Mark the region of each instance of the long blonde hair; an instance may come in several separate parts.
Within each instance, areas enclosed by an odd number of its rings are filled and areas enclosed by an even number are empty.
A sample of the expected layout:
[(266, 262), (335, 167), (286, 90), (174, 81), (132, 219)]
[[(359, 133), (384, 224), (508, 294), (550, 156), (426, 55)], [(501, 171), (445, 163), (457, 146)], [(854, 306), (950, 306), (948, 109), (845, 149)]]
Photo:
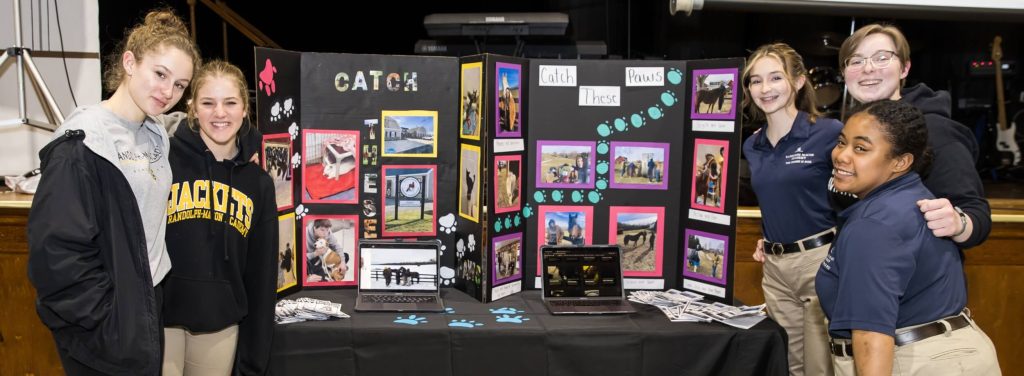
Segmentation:
[[(196, 114), (196, 108), (200, 89), (206, 85), (210, 79), (219, 77), (226, 78), (235, 83), (239, 91), (238, 96), (243, 105), (243, 110), (247, 117), (250, 112), (249, 95), (247, 84), (242, 71), (236, 66), (228, 62), (221, 60), (214, 60), (208, 62), (201, 66), (195, 74), (188, 103), (188, 126), (194, 131), (198, 131), (195, 124)], [(239, 131), (239, 135), (246, 134), (251, 126), (250, 122), (243, 121), (242, 127)]]

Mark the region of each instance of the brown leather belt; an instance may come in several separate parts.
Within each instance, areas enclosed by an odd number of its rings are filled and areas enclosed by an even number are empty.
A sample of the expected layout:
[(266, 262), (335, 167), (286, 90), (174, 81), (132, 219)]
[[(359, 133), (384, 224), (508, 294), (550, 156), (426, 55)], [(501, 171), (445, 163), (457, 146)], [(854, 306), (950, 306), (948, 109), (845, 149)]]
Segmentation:
[[(765, 253), (776, 255), (779, 255), (804, 251), (814, 249), (831, 243), (835, 239), (835, 234), (832, 230), (814, 238), (799, 241), (794, 243), (779, 243), (771, 242), (766, 240), (764, 244)], [(800, 247), (802, 243), (803, 248)]]
[[(898, 333), (894, 338), (896, 346), (905, 346), (928, 338), (946, 333), (947, 331), (943, 321), (947, 322), (950, 328), (949, 331), (954, 331), (969, 326), (970, 322), (963, 312), (962, 314), (923, 325), (904, 332)], [(837, 343), (830, 339), (829, 347), (832, 355), (842, 357), (846, 356), (853, 357), (853, 347), (852, 343)]]

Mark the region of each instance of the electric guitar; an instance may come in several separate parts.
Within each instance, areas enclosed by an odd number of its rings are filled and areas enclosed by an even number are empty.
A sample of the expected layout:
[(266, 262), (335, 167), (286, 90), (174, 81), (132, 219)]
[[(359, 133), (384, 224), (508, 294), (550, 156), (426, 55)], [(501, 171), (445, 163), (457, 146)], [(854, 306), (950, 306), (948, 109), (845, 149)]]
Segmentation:
[(1001, 60), (1002, 56), (1001, 43), (1001, 36), (996, 35), (994, 39), (992, 49), (992, 58), (995, 70), (998, 118), (999, 125), (997, 135), (997, 142), (996, 147), (999, 152), (1004, 152), (1012, 154), (1012, 161), (1009, 161), (1011, 166), (1019, 164), (1021, 159), (1021, 151), (1015, 140), (1016, 131), (1015, 124), (1008, 124), (1006, 116)]

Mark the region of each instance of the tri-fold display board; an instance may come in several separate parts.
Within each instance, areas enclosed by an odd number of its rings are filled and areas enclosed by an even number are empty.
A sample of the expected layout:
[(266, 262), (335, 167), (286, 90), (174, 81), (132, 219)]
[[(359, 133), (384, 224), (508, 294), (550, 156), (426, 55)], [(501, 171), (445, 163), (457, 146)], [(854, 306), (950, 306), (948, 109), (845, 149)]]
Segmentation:
[(492, 301), (527, 288), (539, 288), (542, 275), (536, 247), (542, 244), (618, 244), (623, 248), (626, 289), (682, 288), (697, 291), (713, 299), (731, 302), (740, 132), (738, 78), (743, 59), (684, 61), (533, 60), (481, 54), (462, 58), (311, 53), (256, 48), (257, 121), (264, 138), (262, 161), (277, 186), (281, 228), (278, 292), (284, 295), (300, 287), (355, 286), (359, 272), (357, 241), (361, 238), (439, 239), (443, 245), (440, 274), (432, 278), (443, 286), (453, 286), (482, 301)]

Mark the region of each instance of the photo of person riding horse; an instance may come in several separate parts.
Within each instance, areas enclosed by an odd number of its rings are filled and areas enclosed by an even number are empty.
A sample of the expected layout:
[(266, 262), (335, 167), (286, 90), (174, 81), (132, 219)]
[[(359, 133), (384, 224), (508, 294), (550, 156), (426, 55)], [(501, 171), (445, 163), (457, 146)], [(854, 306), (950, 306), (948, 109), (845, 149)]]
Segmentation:
[(693, 71), (693, 87), (691, 113), (692, 119), (726, 119), (731, 120), (735, 118), (736, 98), (735, 93), (738, 70), (734, 68), (728, 69), (699, 69)]

